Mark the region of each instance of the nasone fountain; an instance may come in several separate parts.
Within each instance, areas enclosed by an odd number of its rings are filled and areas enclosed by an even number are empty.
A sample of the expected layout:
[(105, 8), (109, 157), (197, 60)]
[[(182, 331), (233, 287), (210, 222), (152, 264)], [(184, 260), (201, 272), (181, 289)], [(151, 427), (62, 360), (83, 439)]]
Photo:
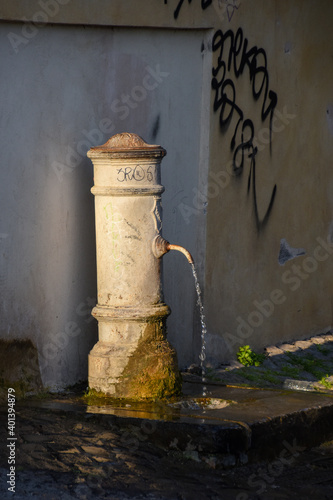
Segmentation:
[[(157, 399), (180, 395), (182, 383), (175, 351), (166, 338), (166, 320), (171, 311), (164, 302), (161, 281), (161, 257), (170, 250), (178, 250), (186, 256), (196, 277), (192, 256), (184, 247), (171, 244), (161, 236), (162, 222), (161, 198), (164, 188), (161, 184), (161, 160), (167, 153), (161, 146), (147, 144), (140, 136), (130, 133), (120, 133), (112, 137), (103, 145), (91, 148), (87, 154), (92, 161), (94, 169), (94, 185), (91, 190), (95, 198), (97, 281), (97, 304), (91, 313), (98, 321), (99, 338), (89, 355), (88, 366), (88, 382), (90, 391), (117, 398), (140, 399)], [(205, 354), (202, 350), (201, 357), (202, 368)], [(199, 286), (196, 279), (197, 293)]]
[[(185, 248), (168, 243), (162, 236), (161, 196), (164, 190), (161, 184), (161, 162), (166, 152), (161, 146), (148, 144), (136, 134), (122, 133), (111, 137), (104, 145), (91, 148), (88, 154), (94, 165), (94, 184), (92, 191), (95, 197), (98, 303), (91, 313), (98, 321), (99, 338), (88, 357), (88, 380), (89, 390), (83, 397), (73, 398), (73, 404), (68, 405), (68, 399), (41, 403), (45, 408), (67, 409), (102, 417), (97, 420), (121, 435), (120, 443), (134, 452), (141, 441), (149, 440), (164, 450), (172, 450), (194, 460), (225, 467), (273, 457), (287, 450), (280, 447), (297, 432), (298, 443), (317, 443), (324, 435), (332, 439), (331, 412), (326, 412), (331, 401), (312, 394), (307, 397), (282, 392), (227, 385), (221, 380), (214, 381), (205, 371), (206, 364), (205, 343), (206, 326), (201, 292), (192, 257)], [(176, 352), (166, 339), (166, 321), (171, 309), (163, 301), (161, 278), (161, 258), (171, 250), (178, 250), (184, 254), (192, 267), (201, 323), (201, 379), (184, 376), (184, 384), (178, 368)], [(300, 419), (308, 425), (314, 431), (303, 433)], [(114, 439), (108, 429), (106, 439)]]

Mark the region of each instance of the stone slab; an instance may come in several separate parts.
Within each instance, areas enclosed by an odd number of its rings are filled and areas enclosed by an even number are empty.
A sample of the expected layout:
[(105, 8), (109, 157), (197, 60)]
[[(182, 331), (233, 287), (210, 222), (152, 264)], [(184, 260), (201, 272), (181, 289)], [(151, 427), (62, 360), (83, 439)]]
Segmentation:
[[(76, 397), (71, 400), (58, 398), (50, 400), (23, 402), (41, 411), (46, 410), (64, 414), (73, 412), (101, 422), (103, 429), (106, 424), (112, 433), (121, 429), (126, 432), (132, 440), (148, 440), (165, 450), (177, 450), (186, 453), (203, 455), (218, 454), (222, 463), (235, 464), (257, 461), (268, 458), (272, 459), (289, 446), (308, 447), (317, 445), (326, 440), (333, 438), (333, 431), (331, 423), (333, 419), (333, 398), (325, 394), (313, 392), (297, 392), (289, 390), (270, 390), (226, 387), (217, 383), (207, 385), (209, 397), (228, 401), (228, 406), (211, 408), (187, 405), (175, 408), (162, 404), (148, 406), (146, 402), (121, 407), (117, 404), (89, 406), (79, 402)], [(184, 398), (202, 400), (202, 385), (194, 383), (183, 383)], [(85, 449), (95, 451), (96, 447), (87, 445)], [(95, 455), (105, 459), (102, 452)]]

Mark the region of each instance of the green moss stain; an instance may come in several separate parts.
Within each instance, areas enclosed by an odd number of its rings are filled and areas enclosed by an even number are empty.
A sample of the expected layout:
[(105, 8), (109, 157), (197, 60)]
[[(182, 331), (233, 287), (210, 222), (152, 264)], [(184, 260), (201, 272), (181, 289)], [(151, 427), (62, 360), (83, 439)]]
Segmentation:
[[(148, 323), (136, 350), (129, 359), (128, 363), (118, 381), (115, 394), (111, 397), (118, 398), (125, 398), (131, 400), (143, 400), (156, 401), (181, 395), (182, 385), (182, 380), (180, 372), (178, 368), (177, 356), (175, 351), (166, 339), (166, 335), (165, 320), (161, 319), (159, 321)], [(95, 393), (94, 397), (102, 398), (108, 395), (101, 393)]]
[(129, 362), (122, 375), (120, 383), (115, 392), (135, 399), (150, 399), (155, 400), (167, 398), (181, 394), (181, 388), (182, 384), (181, 377), (178, 367), (176, 353), (165, 338), (151, 339), (141, 343), (130, 359)]
[(90, 388), (83, 394), (82, 399), (86, 404), (91, 405), (107, 404), (113, 402), (113, 398), (100, 391), (98, 391), (92, 388)]

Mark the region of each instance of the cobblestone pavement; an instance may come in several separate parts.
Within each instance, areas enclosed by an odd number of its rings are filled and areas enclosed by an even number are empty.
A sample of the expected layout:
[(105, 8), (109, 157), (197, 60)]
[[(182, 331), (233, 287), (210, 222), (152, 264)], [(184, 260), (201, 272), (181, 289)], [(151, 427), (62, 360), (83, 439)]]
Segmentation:
[[(0, 498), (23, 500), (28, 498), (63, 500), (77, 499), (88, 500), (97, 498), (115, 500), (140, 499), (157, 500), (255, 500), (294, 499), (333, 500), (333, 441), (307, 451), (300, 448), (295, 441), (286, 443), (285, 448), (274, 461), (240, 466), (229, 469), (222, 465), (218, 456), (198, 454), (195, 443), (184, 452), (174, 449), (162, 449), (151, 438), (149, 421), (139, 420), (137, 425), (125, 428), (114, 424), (114, 420), (102, 419), (92, 413), (65, 411), (43, 408), (24, 402), (16, 406), (15, 479), (15, 493), (8, 491), (9, 481), (8, 415), (6, 405), (0, 406), (0, 426), (2, 438), (0, 448)], [(245, 367), (236, 362), (207, 372), (210, 382), (261, 387), (280, 387), (305, 390), (320, 389), (332, 394), (333, 370), (333, 336), (331, 332), (308, 340), (266, 348), (267, 357), (261, 367)], [(193, 367), (186, 376), (202, 380), (196, 372), (200, 367)], [(317, 385), (323, 376), (326, 383)]]
[[(184, 500), (209, 499), (213, 500), (282, 499), (301, 499), (328, 500), (333, 498), (333, 441), (318, 448), (306, 451), (299, 448), (295, 442), (286, 445), (286, 450), (274, 462), (243, 466), (227, 470), (219, 466), (214, 456), (202, 456), (160, 449), (147, 439), (149, 425), (143, 425), (124, 430), (90, 414), (50, 410), (18, 405), (16, 417), (16, 451), (15, 494), (8, 491), (7, 476), (9, 469), (7, 461), (6, 438), (2, 440), (0, 460), (1, 476), (0, 484), (1, 498), (22, 500), (27, 498), (63, 500), (76, 499), (88, 500), (96, 498), (122, 500), (132, 499), (167, 500)], [(4, 409), (1, 413), (1, 424), (2, 436), (6, 436), (6, 414)]]
[[(207, 369), (207, 381), (217, 381), (227, 384), (232, 384), (240, 386), (249, 386), (265, 388), (280, 388), (304, 390), (318, 390), (328, 392), (333, 392), (333, 336), (332, 331), (324, 334), (315, 336), (307, 340), (298, 341), (267, 347), (264, 351), (266, 358), (260, 366), (251, 366), (245, 367), (237, 360), (228, 365), (222, 365), (218, 368)], [(200, 366), (193, 365), (187, 369), (186, 377), (194, 379), (200, 375)]]

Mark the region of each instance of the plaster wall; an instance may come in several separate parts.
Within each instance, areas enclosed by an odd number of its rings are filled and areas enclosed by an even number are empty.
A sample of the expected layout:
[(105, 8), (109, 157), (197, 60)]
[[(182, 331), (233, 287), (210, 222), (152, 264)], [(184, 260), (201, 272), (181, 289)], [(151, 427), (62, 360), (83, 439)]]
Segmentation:
[[(225, 41), (222, 55), (219, 35), (215, 39), (213, 68), (218, 68), (218, 59), (228, 62), (229, 53), (233, 61), (224, 78), (233, 83), (224, 91), (235, 104), (227, 105), (224, 119), (234, 105), (233, 116), (223, 129), (219, 120), (221, 107), (212, 114), (211, 161), (208, 181), (211, 196), (208, 201), (205, 303), (207, 310), (209, 337), (208, 343), (211, 359), (225, 361), (236, 352), (240, 345), (249, 344), (255, 349), (285, 341), (308, 337), (313, 334), (328, 330), (332, 324), (332, 233), (332, 155), (333, 151), (331, 118), (333, 69), (332, 34), (330, 26), (333, 10), (331, 3), (299, 2), (255, 2), (255, 9), (246, 2), (241, 5), (228, 24), (222, 28), (224, 35), (229, 28), (235, 37), (232, 51), (229, 39)], [(255, 55), (251, 62), (239, 70), (245, 39)], [(273, 91), (277, 99), (271, 124), (269, 112), (264, 120), (261, 112), (274, 103)], [(235, 137), (235, 149), (231, 150), (232, 139), (241, 112), (242, 116)], [(221, 82), (222, 70), (218, 70), (217, 81)], [(233, 158), (238, 145), (239, 151), (233, 164)], [(245, 160), (241, 168), (242, 152)]]
[[(89, 314), (96, 301), (96, 283), (94, 223), (92, 164), (85, 154), (90, 147), (102, 144), (115, 133), (127, 131), (138, 133), (149, 143), (161, 143), (168, 153), (162, 164), (162, 182), (167, 189), (163, 196), (164, 218), (163, 234), (171, 242), (187, 245), (195, 251), (198, 236), (196, 225), (187, 226), (176, 209), (177, 203), (191, 192), (198, 182), (201, 141), (202, 54), (200, 49), (205, 35), (202, 31), (169, 31), (59, 26), (45, 26), (17, 53), (9, 43), (1, 45), (1, 64), (8, 69), (0, 83), (2, 99), (1, 122), (1, 269), (1, 337), (6, 340), (30, 339), (38, 349), (42, 378), (45, 386), (60, 388), (87, 378), (87, 355), (97, 339), (97, 326)], [(169, 340), (177, 346), (181, 363), (189, 362), (193, 356), (192, 344), (194, 293), (191, 271), (185, 258), (177, 251), (164, 256), (165, 286), (165, 299), (173, 311), (169, 325)], [(9, 33), (19, 32), (21, 24), (2, 24), (0, 28), (2, 40)]]
[[(163, 234), (170, 242), (186, 246), (194, 255), (202, 285), (208, 330), (207, 339), (208, 360), (213, 364), (230, 361), (240, 345), (249, 344), (256, 350), (273, 343), (308, 337), (332, 327), (333, 179), (331, 171), (333, 147), (332, 40), (333, 3), (328, 0), (263, 1), (203, 0), (199, 2), (172, 0), (156, 2), (67, 0), (33, 1), (15, 0), (0, 6), (1, 37), (0, 59), (5, 71), (0, 83), (2, 103), (0, 230), (2, 299), (0, 336), (4, 339), (31, 339), (38, 348), (43, 383), (59, 388), (86, 377), (87, 353), (96, 341), (96, 326), (90, 316), (96, 293), (93, 198), (89, 191), (92, 184), (92, 166), (84, 154), (91, 146), (105, 142), (112, 134), (124, 131), (139, 133), (146, 141), (162, 145), (169, 153), (162, 163), (164, 221)], [(181, 367), (199, 359), (200, 331), (191, 272), (181, 254), (171, 253), (163, 257), (165, 299), (173, 311), (168, 321), (169, 339), (177, 350)]]

